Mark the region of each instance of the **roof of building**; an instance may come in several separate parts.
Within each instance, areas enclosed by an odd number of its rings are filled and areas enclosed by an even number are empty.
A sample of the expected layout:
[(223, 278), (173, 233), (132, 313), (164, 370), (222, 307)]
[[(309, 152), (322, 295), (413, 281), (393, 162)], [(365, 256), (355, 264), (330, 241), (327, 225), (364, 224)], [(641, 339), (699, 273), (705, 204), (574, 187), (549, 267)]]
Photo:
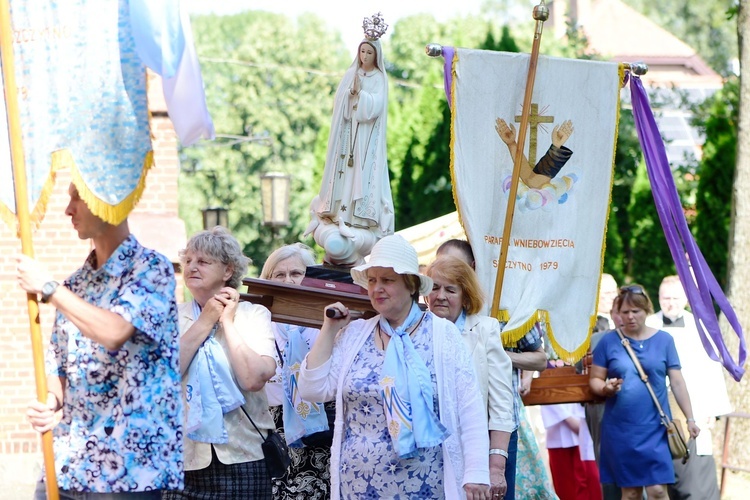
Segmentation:
[[(568, 0), (567, 4), (573, 3), (577, 23), (582, 29), (588, 40), (590, 49), (608, 60), (623, 62), (645, 62), (649, 67), (649, 72), (641, 79), (648, 85), (653, 86), (700, 87), (721, 88), (724, 79), (710, 67), (694, 49), (674, 35), (620, 0)], [(562, 22), (559, 17), (551, 16), (552, 22)]]
[[(683, 97), (689, 102), (696, 103), (701, 102), (723, 86), (723, 78), (707, 64), (694, 49), (674, 35), (620, 0), (559, 0), (551, 8), (550, 24), (556, 36), (564, 36), (564, 17), (570, 12), (587, 37), (589, 49), (605, 59), (620, 62), (645, 62), (648, 66), (648, 72), (640, 78), (646, 86), (651, 89), (652, 105), (658, 126), (664, 138), (669, 162), (674, 165), (685, 164), (700, 158), (703, 139), (697, 129), (691, 124), (692, 112), (684, 104)], [(622, 97), (625, 104), (629, 103), (629, 92), (625, 90)]]

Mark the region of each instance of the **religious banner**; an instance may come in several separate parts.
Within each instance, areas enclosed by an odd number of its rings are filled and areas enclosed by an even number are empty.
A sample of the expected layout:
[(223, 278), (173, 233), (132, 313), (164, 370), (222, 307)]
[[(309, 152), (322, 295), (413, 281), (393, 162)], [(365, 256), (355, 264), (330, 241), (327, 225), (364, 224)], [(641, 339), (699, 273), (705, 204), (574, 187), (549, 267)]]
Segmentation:
[[(186, 16), (180, 16), (178, 0), (151, 2), (141, 0), (10, 0), (13, 31), (13, 46), (31, 219), (35, 224), (41, 220), (54, 183), (54, 173), (61, 168), (71, 168), (72, 179), (80, 194), (94, 214), (112, 224), (119, 224), (135, 205), (143, 192), (147, 172), (153, 163), (144, 60), (155, 66), (154, 70), (175, 82), (181, 69), (195, 67), (182, 54), (193, 47)], [(15, 209), (12, 176), (7, 155), (7, 132), (0, 137), (0, 217), (11, 226), (15, 225)], [(214, 135), (210, 118), (206, 112), (203, 117), (208, 133), (191, 131), (192, 138)], [(199, 81), (200, 95), (191, 94), (196, 109), (205, 109), (202, 85)]]
[[(563, 360), (578, 360), (588, 349), (588, 335), (595, 323), (597, 297), (611, 189), (621, 81), (618, 64), (542, 57), (539, 58), (508, 251), (498, 319), (508, 321), (503, 333), (504, 344), (516, 343), (537, 321), (546, 325), (547, 340)], [(477, 272), (484, 289), (490, 294), (494, 289), (515, 155), (530, 55), (458, 49), (453, 60), (452, 117), (452, 180), (460, 218), (475, 254)]]

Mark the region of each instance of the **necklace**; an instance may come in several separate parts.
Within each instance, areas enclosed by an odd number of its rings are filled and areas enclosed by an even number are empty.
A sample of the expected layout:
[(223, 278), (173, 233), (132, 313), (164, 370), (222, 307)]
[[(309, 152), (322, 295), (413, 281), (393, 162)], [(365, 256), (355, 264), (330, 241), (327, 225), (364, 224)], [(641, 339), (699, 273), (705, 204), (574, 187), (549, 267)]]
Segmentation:
[[(377, 330), (377, 334), (382, 346), (382, 349), (385, 350), (386, 348), (385, 340), (384, 340), (382, 328), (381, 329), (380, 324), (376, 325)], [(413, 326), (407, 330), (409, 336), (413, 335), (421, 323), (425, 316), (424, 312), (418, 322)], [(386, 335), (390, 340), (390, 335), (386, 334)]]
[(353, 138), (351, 132), (351, 126), (350, 124), (349, 139), (349, 157), (347, 163), (347, 167), (353, 167), (354, 163), (353, 160), (353, 150), (356, 144), (357, 138), (358, 133), (359, 123), (357, 122), (354, 133)]
[(642, 349), (644, 345), (644, 341), (648, 339), (640, 339), (642, 340), (636, 339), (632, 339), (633, 343), (637, 344), (639, 348), (641, 348)]
[(377, 326), (378, 332), (378, 337), (380, 338), (382, 349), (385, 350), (386, 348), (384, 339), (383, 335), (382, 330), (379, 325)]

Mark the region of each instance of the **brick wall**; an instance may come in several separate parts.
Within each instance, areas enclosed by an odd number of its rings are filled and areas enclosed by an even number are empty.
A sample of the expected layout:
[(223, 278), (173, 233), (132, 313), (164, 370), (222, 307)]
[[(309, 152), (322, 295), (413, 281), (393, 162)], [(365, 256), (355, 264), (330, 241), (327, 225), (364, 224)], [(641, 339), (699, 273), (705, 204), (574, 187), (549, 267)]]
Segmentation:
[[(21, 252), (20, 242), (8, 226), (0, 221), (0, 333), (0, 454), (12, 460), (8, 455), (27, 453), (40, 453), (39, 438), (25, 420), (25, 409), (29, 401), (35, 397), (35, 386), (26, 301), (26, 296), (16, 284), (14, 256)], [(163, 240), (184, 245), (184, 225), (177, 219), (178, 205), (177, 199), (179, 163), (175, 133), (167, 115), (158, 78), (151, 77), (149, 84), (150, 105), (153, 115), (151, 121), (155, 164), (147, 178), (147, 186), (141, 201), (130, 217), (141, 219), (140, 225), (147, 224), (149, 217), (155, 217), (161, 222), (171, 220), (176, 233), (182, 228), (181, 234), (164, 234)], [(91, 249), (89, 242), (79, 240), (64, 213), (68, 200), (69, 172), (63, 171), (58, 174), (45, 218), (39, 228), (33, 232), (33, 244), (36, 257), (47, 266), (57, 279), (62, 280), (81, 264)], [(54, 311), (48, 306), (40, 305), (40, 318), (45, 347), (49, 337)], [(174, 253), (158, 248), (164, 241), (145, 242), (134, 227), (130, 228), (143, 243), (167, 254)]]

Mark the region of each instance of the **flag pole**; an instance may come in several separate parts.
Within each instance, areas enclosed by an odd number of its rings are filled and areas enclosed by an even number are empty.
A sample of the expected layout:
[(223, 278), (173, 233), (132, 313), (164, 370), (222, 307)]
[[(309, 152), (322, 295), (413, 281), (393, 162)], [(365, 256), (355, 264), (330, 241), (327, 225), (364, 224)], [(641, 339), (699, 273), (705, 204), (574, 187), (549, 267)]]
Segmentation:
[[(23, 150), (22, 135), (15, 77), (12, 37), (12, 27), (9, 0), (0, 0), (0, 55), (2, 62), (2, 74), (7, 114), (16, 211), (18, 222), (18, 233), (21, 239), (22, 253), (33, 258), (34, 254), (33, 249), (28, 201), (25, 159)], [(41, 329), (39, 319), (39, 308), (36, 294), (27, 294), (27, 303), (37, 396), (38, 401), (46, 403), (48, 394)], [(52, 430), (42, 434), (42, 440), (48, 500), (59, 500), (59, 495), (55, 472)]]
[(544, 21), (549, 18), (549, 10), (546, 6), (544, 0), (541, 0), (540, 4), (534, 7), (533, 17), (536, 22), (532, 50), (530, 58), (521, 118), (517, 141), (517, 145), (504, 223), (500, 255), (498, 261), (496, 278), (490, 316), (497, 318), (502, 290), (508, 251), (512, 223), (520, 175), (521, 162), (523, 157), (531, 104)]

